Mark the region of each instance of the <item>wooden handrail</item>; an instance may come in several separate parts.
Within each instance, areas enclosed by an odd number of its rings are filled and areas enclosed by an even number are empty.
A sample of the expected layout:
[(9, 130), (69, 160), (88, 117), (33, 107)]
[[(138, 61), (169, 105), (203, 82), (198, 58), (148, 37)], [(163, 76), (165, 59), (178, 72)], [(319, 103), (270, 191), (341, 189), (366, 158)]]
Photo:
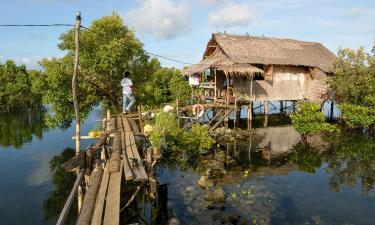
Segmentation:
[(79, 184), (81, 183), (84, 176), (84, 170), (81, 170), (77, 176), (77, 178), (69, 195), (63, 209), (60, 214), (59, 218), (56, 224), (57, 225), (63, 225), (67, 216), (74, 199), (75, 194), (76, 195)]

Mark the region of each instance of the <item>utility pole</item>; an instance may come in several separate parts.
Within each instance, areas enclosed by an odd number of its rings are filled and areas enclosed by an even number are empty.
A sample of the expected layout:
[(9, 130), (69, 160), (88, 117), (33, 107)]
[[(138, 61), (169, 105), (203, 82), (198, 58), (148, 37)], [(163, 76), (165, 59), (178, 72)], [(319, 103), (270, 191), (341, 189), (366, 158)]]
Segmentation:
[[(72, 81), (72, 91), (74, 107), (75, 114), (76, 120), (76, 155), (79, 155), (80, 151), (80, 120), (79, 107), (77, 95), (77, 77), (78, 73), (79, 55), (79, 38), (81, 23), (81, 13), (77, 12), (76, 16), (75, 45), (75, 55), (73, 72)], [(80, 185), (78, 188), (78, 214), (80, 211), (82, 206), (83, 198), (82, 186)], [(77, 171), (77, 175), (79, 172), (81, 171)]]

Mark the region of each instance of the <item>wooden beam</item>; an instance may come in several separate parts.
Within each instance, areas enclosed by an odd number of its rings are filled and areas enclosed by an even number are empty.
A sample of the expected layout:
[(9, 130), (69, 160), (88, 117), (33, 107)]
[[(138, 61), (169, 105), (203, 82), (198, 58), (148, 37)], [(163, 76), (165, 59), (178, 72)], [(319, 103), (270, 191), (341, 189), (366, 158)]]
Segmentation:
[(102, 180), (100, 186), (98, 193), (98, 196), (96, 200), (94, 212), (93, 213), (91, 225), (101, 225), (102, 223), (103, 212), (105, 200), (107, 192), (109, 177), (108, 164), (107, 164), (103, 174)]
[(109, 171), (112, 172), (118, 172), (120, 171), (121, 159), (121, 134), (120, 132), (116, 132), (113, 141), (113, 143), (111, 155), (109, 163)]
[[(107, 199), (104, 217), (103, 224), (108, 225), (119, 225), (120, 217), (119, 219), (120, 213), (120, 199), (121, 181), (122, 169), (119, 171), (121, 172), (114, 172), (110, 173), (110, 177), (108, 189), (107, 194)], [(123, 166), (121, 164), (121, 169)]]
[(137, 165), (140, 176), (140, 180), (143, 181), (149, 180), (147, 174), (143, 165), (142, 159), (140, 157), (138, 150), (136, 146), (134, 134), (133, 132), (130, 132), (129, 135), (131, 146), (133, 153), (134, 156), (137, 161)]
[(130, 139), (130, 132), (125, 132), (125, 140), (126, 156), (127, 156), (130, 167), (132, 169), (134, 176), (134, 177), (137, 181), (141, 176), (137, 166), (135, 164), (134, 166), (133, 160), (137, 160), (136, 159), (133, 153), (131, 144)]
[(96, 167), (98, 168), (95, 168), (90, 177), (89, 187), (87, 192), (86, 192), (81, 211), (79, 217), (78, 217), (76, 225), (87, 225), (91, 224), (91, 221), (95, 207), (96, 200), (98, 195), (99, 187), (100, 189), (103, 173), (103, 169), (100, 167)]
[[(86, 163), (86, 152), (80, 152), (79, 154), (63, 164), (62, 166), (65, 170), (66, 171), (70, 171), (77, 167), (80, 168), (84, 168)], [(96, 159), (100, 152), (101, 152), (102, 148), (106, 143), (108, 135), (108, 133), (107, 132), (103, 132), (97, 141), (95, 145), (88, 148), (87, 151), (91, 151), (91, 155), (93, 156), (93, 159)]]
[(135, 121), (131, 118), (125, 118), (128, 120), (133, 132), (136, 133), (140, 133), (140, 130), (138, 126)]
[(133, 179), (133, 175), (129, 162), (126, 152), (125, 136), (125, 132), (123, 132), (121, 133), (122, 151), (123, 157), (123, 161), (125, 180), (131, 180)]

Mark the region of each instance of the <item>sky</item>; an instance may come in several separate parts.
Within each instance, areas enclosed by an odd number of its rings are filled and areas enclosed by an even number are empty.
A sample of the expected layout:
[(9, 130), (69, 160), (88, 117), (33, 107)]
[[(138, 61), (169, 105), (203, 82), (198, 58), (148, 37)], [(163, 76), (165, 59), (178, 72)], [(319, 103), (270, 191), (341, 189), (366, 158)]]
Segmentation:
[[(214, 32), (225, 32), (234, 34), (286, 38), (309, 41), (320, 42), (336, 54), (339, 47), (356, 49), (362, 46), (370, 53), (375, 41), (375, 0), (227, 0), (11, 0), (0, 0), (0, 24), (42, 24), (65, 23), (74, 24), (76, 11), (81, 11), (84, 26), (89, 26), (92, 21), (106, 15), (110, 15), (114, 11), (121, 15), (126, 25), (133, 29), (137, 37), (143, 42), (145, 50), (166, 57), (189, 63), (196, 63), (200, 61), (208, 41)], [(58, 57), (64, 54), (57, 47), (59, 35), (69, 29), (65, 27), (0, 27), (0, 62), (11, 59), (32, 69), (39, 69), (38, 61), (43, 58)], [(184, 64), (166, 60), (160, 59), (163, 66), (182, 68)]]

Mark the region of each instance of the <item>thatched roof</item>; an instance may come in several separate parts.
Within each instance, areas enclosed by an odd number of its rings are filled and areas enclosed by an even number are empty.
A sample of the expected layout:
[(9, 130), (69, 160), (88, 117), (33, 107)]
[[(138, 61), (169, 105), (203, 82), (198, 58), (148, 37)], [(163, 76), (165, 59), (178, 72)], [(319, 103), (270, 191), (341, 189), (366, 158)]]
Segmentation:
[(212, 34), (212, 38), (207, 45), (203, 60), (199, 63), (191, 67), (183, 73), (188, 75), (200, 72), (202, 68), (206, 69), (211, 67), (218, 68), (215, 63), (220, 60), (226, 61), (227, 67), (229, 63), (233, 67), (240, 67), (237, 65), (243, 65), (240, 68), (244, 69), (244, 65), (258, 64), (265, 65), (291, 65), (318, 68), (325, 72), (332, 72), (333, 68), (333, 60), (337, 57), (320, 43), (300, 41), (291, 39), (285, 39), (261, 37), (231, 35), (220, 33)]
[(255, 73), (263, 74), (263, 70), (255, 67), (247, 63), (237, 64), (233, 63), (228, 56), (225, 55), (220, 49), (216, 49), (213, 54), (207, 57), (197, 64), (191, 67), (184, 71), (184, 74), (193, 74), (202, 72), (207, 69), (212, 68), (223, 71), (226, 75), (233, 76), (243, 76), (252, 77)]

